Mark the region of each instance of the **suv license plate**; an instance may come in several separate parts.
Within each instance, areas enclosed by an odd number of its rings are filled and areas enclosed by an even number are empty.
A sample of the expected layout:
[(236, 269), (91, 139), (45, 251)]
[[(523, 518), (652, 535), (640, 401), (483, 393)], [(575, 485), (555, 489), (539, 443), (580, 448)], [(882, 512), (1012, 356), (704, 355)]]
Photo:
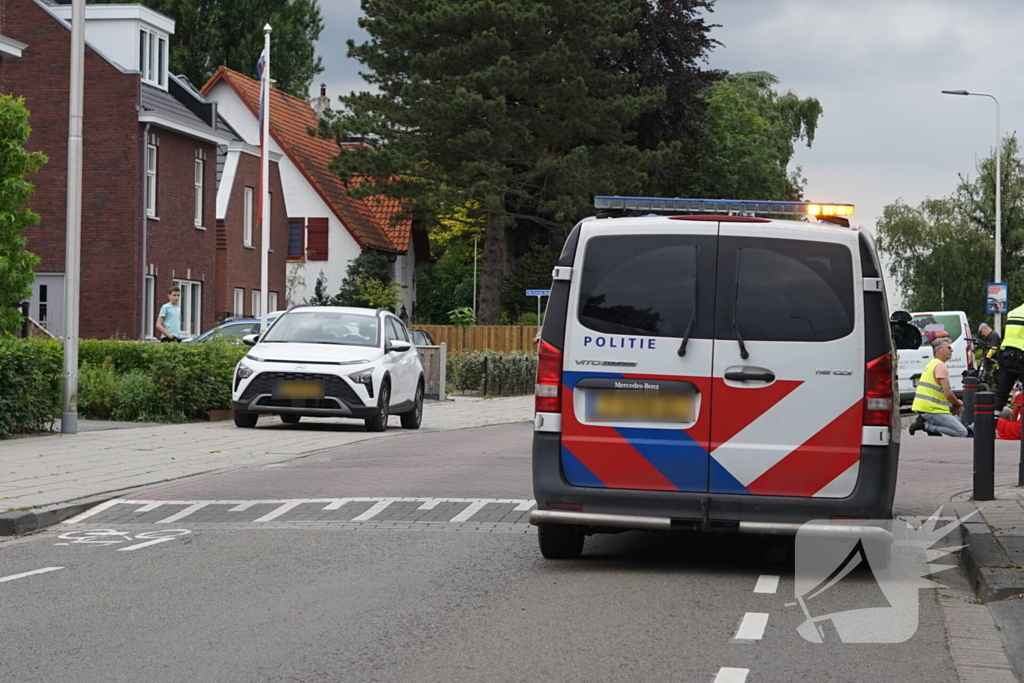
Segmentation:
[(693, 421), (694, 394), (690, 392), (655, 393), (634, 391), (589, 391), (587, 398), (587, 420), (598, 422), (615, 422), (688, 423)]
[(281, 399), (322, 399), (324, 396), (324, 383), (320, 381), (292, 380), (283, 380), (278, 382), (274, 388), (274, 397)]

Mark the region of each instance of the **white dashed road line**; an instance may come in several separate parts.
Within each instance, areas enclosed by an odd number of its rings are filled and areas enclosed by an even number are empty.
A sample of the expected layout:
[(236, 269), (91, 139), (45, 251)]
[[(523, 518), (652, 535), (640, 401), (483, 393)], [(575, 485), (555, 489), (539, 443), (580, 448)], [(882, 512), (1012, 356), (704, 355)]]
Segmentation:
[(752, 613), (748, 612), (744, 616), (735, 637), (738, 640), (760, 640), (763, 636), (768, 622), (769, 614), (765, 613)]
[(775, 594), (777, 590), (780, 579), (780, 576), (766, 575), (761, 575), (758, 579), (753, 593), (770, 594)]
[(101, 503), (80, 514), (65, 521), (65, 523), (76, 523), (102, 512), (109, 508), (121, 503), (123, 501), (115, 499)]
[(712, 683), (745, 683), (750, 669), (741, 668), (721, 667)]
[(0, 577), (0, 583), (10, 581), (34, 575), (41, 574), (63, 569), (65, 567), (49, 567), (18, 574), (4, 577)]
[(203, 502), (197, 502), (182, 510), (168, 517), (157, 522), (159, 524), (166, 524), (175, 522), (205, 507), (209, 503)]

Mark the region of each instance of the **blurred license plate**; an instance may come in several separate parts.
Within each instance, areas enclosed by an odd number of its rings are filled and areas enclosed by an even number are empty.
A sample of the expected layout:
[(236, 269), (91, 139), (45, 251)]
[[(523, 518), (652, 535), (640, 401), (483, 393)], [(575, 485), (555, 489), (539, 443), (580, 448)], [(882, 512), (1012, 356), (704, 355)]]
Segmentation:
[(320, 399), (324, 397), (324, 384), (322, 381), (298, 380), (282, 380), (276, 384), (273, 397), (283, 399)]
[(685, 423), (693, 421), (694, 394), (690, 392), (674, 392), (666, 393), (615, 391), (595, 391), (588, 401), (587, 417), (589, 421), (608, 422), (652, 422)]

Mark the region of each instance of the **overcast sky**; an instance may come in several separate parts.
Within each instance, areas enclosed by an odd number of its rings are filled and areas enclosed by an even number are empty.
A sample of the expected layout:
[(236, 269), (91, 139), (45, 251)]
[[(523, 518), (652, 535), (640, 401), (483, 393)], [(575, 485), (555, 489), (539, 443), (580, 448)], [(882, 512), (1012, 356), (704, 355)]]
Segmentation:
[[(1009, 0), (719, 0), (710, 20), (722, 25), (711, 34), (722, 43), (710, 56), (710, 66), (731, 71), (767, 70), (779, 76), (782, 89), (818, 98), (825, 109), (813, 148), (800, 147), (795, 158), (808, 180), (807, 198), (814, 201), (855, 203), (857, 222), (872, 228), (883, 207), (900, 197), (914, 205), (926, 197), (947, 195), (955, 187), (958, 172), (973, 173), (976, 159), (990, 152), (995, 140), (995, 106), (989, 98), (940, 95), (942, 89), (964, 89), (995, 94), (1001, 101), (1003, 134), (1018, 130), (1024, 109), (1024, 95), (1018, 94), (1024, 43), (1019, 40), (1019, 28), (1024, 25), (1024, 2)], [(359, 0), (323, 0), (325, 29), (318, 45), (326, 70), (316, 82), (325, 81), (332, 99), (342, 93), (366, 88), (358, 75), (359, 65), (345, 55), (344, 40), (366, 38), (358, 26)]]

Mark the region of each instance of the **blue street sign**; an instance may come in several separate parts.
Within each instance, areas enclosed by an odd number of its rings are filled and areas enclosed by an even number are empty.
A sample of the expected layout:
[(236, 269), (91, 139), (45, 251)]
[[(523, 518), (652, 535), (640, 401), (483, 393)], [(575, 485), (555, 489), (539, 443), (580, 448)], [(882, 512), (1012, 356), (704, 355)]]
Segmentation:
[(536, 297), (550, 296), (551, 291), (550, 289), (544, 290), (537, 289), (535, 290), (526, 290), (526, 296), (538, 296)]

